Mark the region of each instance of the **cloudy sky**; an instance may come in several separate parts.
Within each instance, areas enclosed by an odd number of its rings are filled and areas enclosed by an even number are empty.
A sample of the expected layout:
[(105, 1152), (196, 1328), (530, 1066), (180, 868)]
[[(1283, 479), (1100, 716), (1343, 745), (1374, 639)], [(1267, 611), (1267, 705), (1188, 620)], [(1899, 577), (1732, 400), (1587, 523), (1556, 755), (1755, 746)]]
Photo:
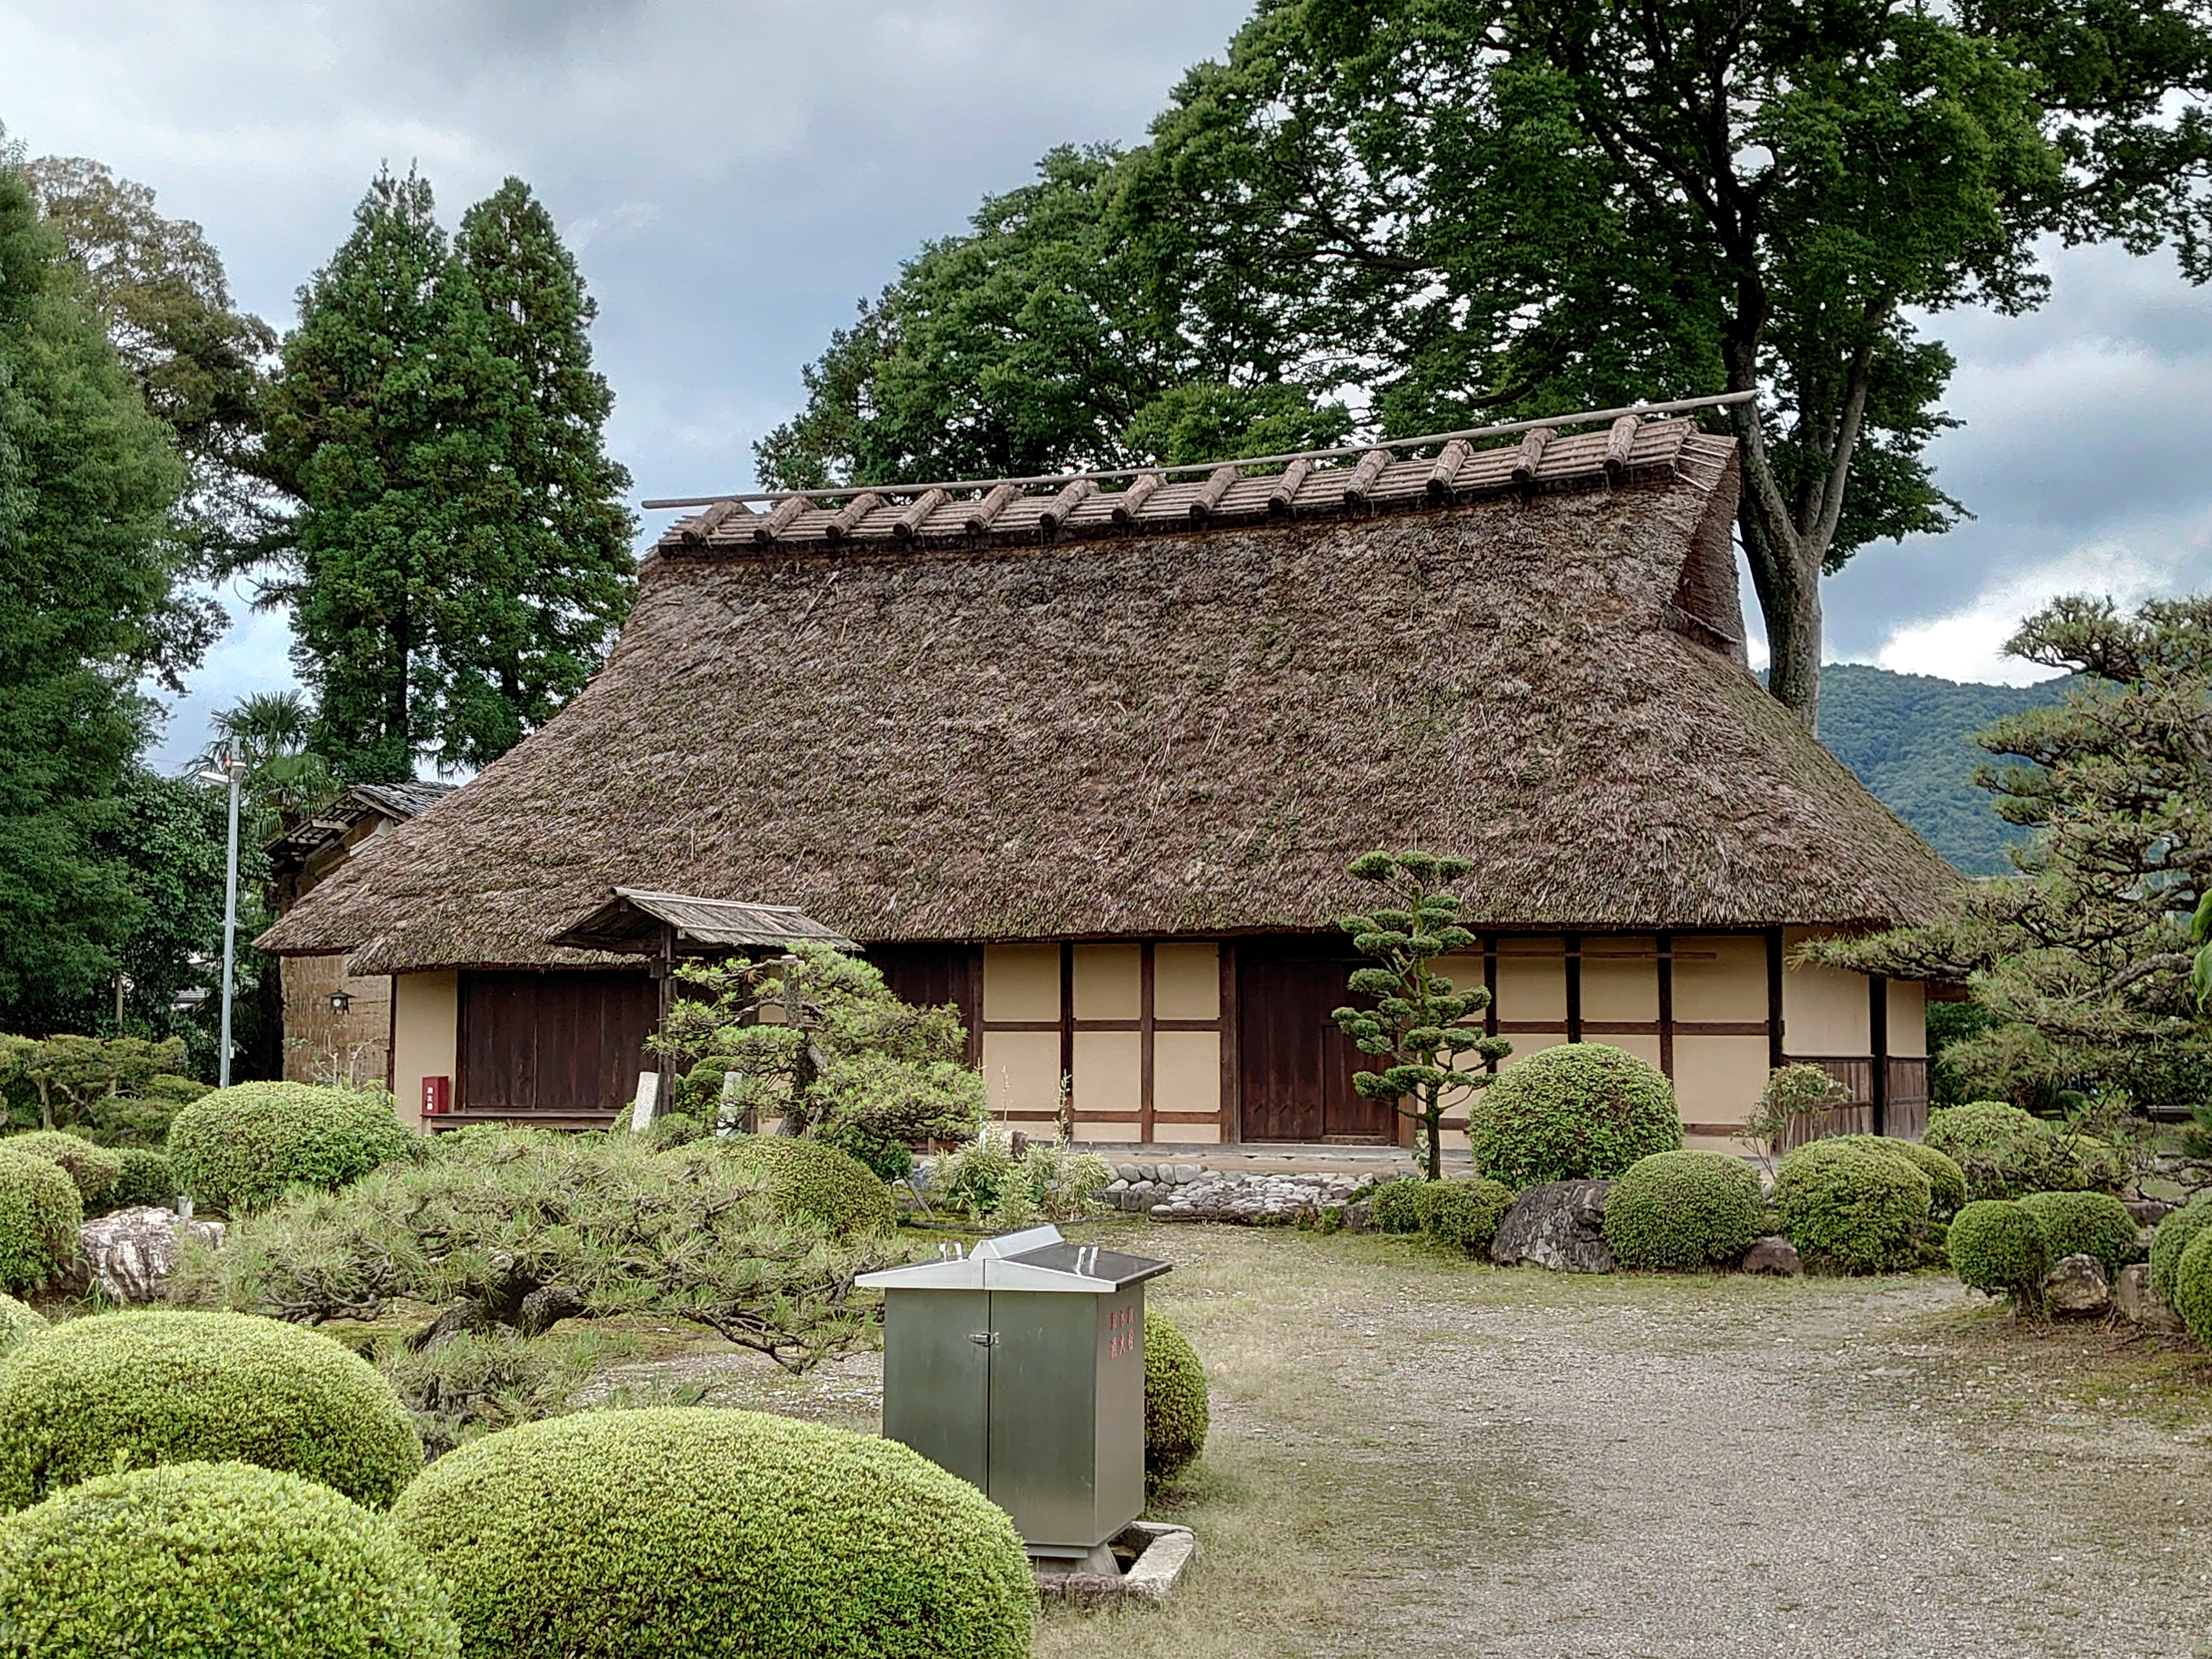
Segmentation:
[[(378, 0), (346, 5), (260, 0), (0, 0), (0, 122), (33, 154), (87, 154), (156, 189), (163, 210), (203, 222), (225, 256), (241, 302), (286, 326), (295, 289), (347, 233), (351, 210), (379, 163), (422, 166), (448, 221), (510, 173), (529, 179), (559, 218), (602, 306), (596, 349), (619, 399), (609, 440), (647, 497), (745, 485), (753, 441), (798, 404), (800, 366), (924, 238), (957, 231), (981, 195), (1014, 185), (1054, 143), (1137, 139), (1186, 64), (1219, 52), (1248, 9), (1247, 0)], [(1978, 515), (1948, 537), (1869, 549), (1827, 590), (1830, 653), (1954, 678), (2031, 678), (1997, 649), (2017, 617), (2054, 592), (2090, 588), (2130, 599), (2204, 584), (2212, 542), (2212, 293), (2186, 287), (2165, 260), (2053, 249), (2054, 300), (2028, 319), (1940, 319), (1962, 364), (1948, 405), (1966, 424), (1936, 448), (1942, 483)], [(178, 762), (199, 744), (207, 708), (288, 678), (283, 621), (232, 606), (236, 621), (173, 718), (161, 759)]]

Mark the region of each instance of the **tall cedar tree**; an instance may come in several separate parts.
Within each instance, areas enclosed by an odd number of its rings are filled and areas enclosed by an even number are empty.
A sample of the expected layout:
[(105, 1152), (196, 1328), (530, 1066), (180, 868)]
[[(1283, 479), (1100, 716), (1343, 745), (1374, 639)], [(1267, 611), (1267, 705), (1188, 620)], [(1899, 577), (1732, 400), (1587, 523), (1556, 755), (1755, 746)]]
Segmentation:
[[(1317, 409), (1351, 398), (1375, 428), (1400, 435), (1565, 409), (1757, 388), (1759, 408), (1735, 410), (1746, 479), (1738, 522), (1774, 654), (1770, 689), (1810, 725), (1817, 716), (1821, 580), (1869, 539), (1944, 529), (1960, 514), (1923, 460), (1954, 362), (1927, 321), (1962, 305), (2017, 313), (2042, 301), (2039, 240), (2114, 240), (2137, 253), (2172, 242), (2193, 280), (2207, 275), (2212, 32), (2200, 0), (1994, 0), (1938, 9), (1883, 0), (1665, 0), (1635, 7), (1611, 0), (1263, 0), (1225, 56), (1190, 73), (1143, 146), (1089, 188), (1104, 219), (1080, 234), (1099, 260), (1063, 259), (1032, 239), (991, 303), (964, 317), (938, 280), (1003, 236), (988, 217), (965, 241), (928, 248), (819, 374), (795, 434), (840, 404), (850, 416), (818, 423), (868, 439), (894, 420), (908, 452), (929, 452), (927, 422), (903, 410), (914, 309), (958, 335), (962, 372), (938, 412), (947, 434), (1026, 411), (1028, 455), (1058, 465), (1097, 453), (1092, 411), (1051, 433), (1029, 382), (1000, 372), (1050, 343), (1071, 306), (1115, 325), (1091, 330), (1109, 386), (1146, 366), (1164, 381), (1256, 375)], [(788, 477), (799, 470), (771, 453), (765, 470)]]
[(343, 780), (393, 781), (411, 777), (420, 755), (446, 767), (488, 764), (579, 688), (627, 610), (633, 585), (629, 515), (613, 499), (629, 480), (599, 450), (610, 398), (584, 338), (593, 308), (550, 221), (517, 180), (470, 215), (457, 251), (436, 223), (428, 181), (380, 173), (356, 212), (355, 232), (301, 292), (300, 324), (284, 340), (283, 371), (269, 398), (270, 454), (301, 503), (289, 558), (267, 597), (293, 605), (295, 662), (319, 702), (316, 747)]
[(212, 635), (213, 617), (179, 597), (176, 582), (187, 555), (173, 514), (186, 479), (168, 432), (146, 410), (58, 234), (42, 222), (21, 167), (0, 149), (0, 1029), (38, 1033), (76, 1017), (106, 988), (143, 910), (123, 860), (101, 843), (123, 828), (118, 796), (131, 760), (147, 733), (150, 709), (133, 688), (149, 672), (170, 680), (197, 661)]

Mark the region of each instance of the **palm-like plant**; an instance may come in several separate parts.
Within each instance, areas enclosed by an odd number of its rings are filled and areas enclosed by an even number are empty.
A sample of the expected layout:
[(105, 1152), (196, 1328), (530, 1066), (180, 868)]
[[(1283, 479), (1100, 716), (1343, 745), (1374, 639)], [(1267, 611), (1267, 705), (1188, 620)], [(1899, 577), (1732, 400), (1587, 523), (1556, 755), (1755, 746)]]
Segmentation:
[(323, 757), (308, 748), (315, 714), (304, 695), (297, 690), (251, 693), (213, 717), (215, 736), (198, 764), (219, 769), (226, 752), (234, 751), (247, 763), (242, 789), (257, 842), (293, 830), (337, 794), (339, 787)]

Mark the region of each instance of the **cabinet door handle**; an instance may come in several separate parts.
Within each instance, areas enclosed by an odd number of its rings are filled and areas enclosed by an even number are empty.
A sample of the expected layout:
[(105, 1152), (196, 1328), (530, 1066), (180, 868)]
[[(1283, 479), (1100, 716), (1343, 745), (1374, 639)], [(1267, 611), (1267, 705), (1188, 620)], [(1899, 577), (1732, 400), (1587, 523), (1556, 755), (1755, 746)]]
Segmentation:
[(998, 1342), (998, 1334), (992, 1332), (984, 1331), (969, 1333), (969, 1339), (971, 1342), (984, 1346), (995, 1346)]

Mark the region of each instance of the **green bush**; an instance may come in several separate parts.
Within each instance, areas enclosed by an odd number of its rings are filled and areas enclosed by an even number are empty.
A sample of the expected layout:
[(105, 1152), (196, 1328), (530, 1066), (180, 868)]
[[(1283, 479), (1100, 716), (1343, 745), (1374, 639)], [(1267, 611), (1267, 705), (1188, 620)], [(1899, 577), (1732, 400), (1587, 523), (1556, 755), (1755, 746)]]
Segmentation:
[(1991, 1295), (2007, 1295), (2023, 1309), (2040, 1306), (2043, 1283), (2052, 1256), (2049, 1241), (2037, 1216), (2018, 1200), (1977, 1200), (1964, 1206), (1950, 1224), (1947, 1243), (1953, 1268), (1963, 1284)]
[(2086, 1184), (2080, 1158), (2057, 1127), (2020, 1109), (2001, 1102), (1980, 1101), (1932, 1112), (1923, 1142), (1953, 1158), (1962, 1170), (1970, 1199), (2016, 1198), (2033, 1191), (2078, 1189)]
[(2150, 1283), (2159, 1296), (2171, 1305), (2176, 1294), (2176, 1273), (2180, 1256), (2197, 1234), (2212, 1225), (2212, 1191), (2201, 1193), (2181, 1207), (2166, 1214), (2158, 1224), (2148, 1259)]
[(21, 1659), (112, 1659), (117, 1656), (173, 1656), (181, 1659), (459, 1659), (459, 1637), (443, 1589), (388, 1522), (310, 1480), (240, 1464), (189, 1462), (97, 1478), (68, 1488), (0, 1525), (0, 1647)]
[(1423, 1190), (1430, 1184), (1418, 1178), (1389, 1180), (1377, 1186), (1370, 1196), (1370, 1212), (1375, 1226), (1382, 1232), (1397, 1234), (1413, 1233), (1421, 1230), (1425, 1200)]
[(1144, 1321), (1145, 1373), (1146, 1472), (1148, 1486), (1165, 1484), (1181, 1474), (1202, 1452), (1210, 1426), (1209, 1394), (1203, 1365), (1190, 1343), (1172, 1323), (1148, 1306)]
[(76, 1259), (83, 1214), (79, 1188), (58, 1165), (38, 1157), (9, 1151), (5, 1142), (0, 1142), (0, 1292), (38, 1289), (63, 1274)]
[(797, 1137), (732, 1134), (713, 1143), (720, 1154), (746, 1168), (765, 1184), (769, 1204), (790, 1223), (812, 1222), (824, 1228), (833, 1238), (848, 1239), (890, 1231), (896, 1224), (896, 1207), (884, 1181), (846, 1152), (819, 1141)]
[(138, 1206), (169, 1206), (179, 1194), (179, 1188), (173, 1164), (165, 1154), (134, 1146), (121, 1152), (122, 1166), (116, 1182), (107, 1195), (111, 1210)]
[(2110, 1277), (2116, 1277), (2122, 1267), (2140, 1258), (2138, 1224), (2120, 1199), (2102, 1192), (2046, 1192), (2028, 1194), (2018, 1201), (2034, 1217), (2045, 1232), (2052, 1261), (2077, 1253), (2095, 1256)]
[(2182, 1252), (2175, 1269), (2172, 1304), (2191, 1335), (2201, 1344), (2212, 1346), (2212, 1231), (2198, 1233)]
[(167, 1149), (183, 1189), (198, 1202), (234, 1211), (265, 1206), (294, 1185), (330, 1189), (344, 1186), (383, 1163), (410, 1155), (419, 1138), (398, 1122), (390, 1095), (298, 1084), (263, 1082), (240, 1085), (206, 1095), (179, 1110), (170, 1129)]
[(111, 1207), (110, 1194), (122, 1170), (122, 1154), (95, 1144), (79, 1135), (62, 1131), (35, 1131), (8, 1137), (1, 1145), (13, 1152), (40, 1158), (59, 1166), (77, 1187), (85, 1215), (96, 1215)]
[(33, 1309), (9, 1296), (0, 1294), (0, 1355), (3, 1355), (28, 1337), (49, 1328), (46, 1320)]
[(670, 1112), (655, 1118), (644, 1132), (647, 1144), (660, 1150), (687, 1145), (704, 1139), (710, 1132), (706, 1124), (697, 1118), (683, 1112)]
[(1863, 1134), (1851, 1134), (1828, 1138), (1832, 1143), (1858, 1146), (1911, 1162), (1929, 1180), (1931, 1189), (1931, 1214), (1939, 1218), (1949, 1218), (1967, 1201), (1966, 1177), (1959, 1164), (1946, 1153), (1932, 1146), (1893, 1137)]
[(1603, 1222), (1603, 1237), (1621, 1266), (1644, 1269), (1692, 1270), (1737, 1261), (1759, 1237), (1765, 1204), (1758, 1176), (1741, 1158), (1715, 1151), (1679, 1151), (1654, 1154), (1639, 1160), (1620, 1177), (1607, 1196)]
[(1023, 1544), (1006, 1515), (971, 1486), (896, 1443), (794, 1419), (736, 1409), (668, 1408), (588, 1412), (520, 1425), (469, 1443), (434, 1462), (398, 1499), (392, 1521), (446, 1576), (470, 1659), (647, 1659), (715, 1651), (770, 1659), (1014, 1659), (1029, 1652), (1035, 1591)]
[(1625, 1050), (1599, 1043), (1572, 1043), (1541, 1050), (1506, 1068), (1470, 1107), (1470, 1135), (1478, 1169), (1517, 1189), (1544, 1181), (1617, 1176), (1644, 1156), (1681, 1148), (1680, 1122), (1672, 1086), (1657, 1067)]
[(199, 1460), (245, 1462), (305, 1475), (374, 1508), (386, 1505), (422, 1465), (422, 1444), (394, 1391), (368, 1363), (329, 1336), (272, 1320), (231, 1313), (138, 1310), (70, 1321), (0, 1359), (0, 1512), (25, 1508), (53, 1491), (99, 1474), (153, 1463)]
[(1461, 1176), (1442, 1181), (1420, 1182), (1417, 1199), (1422, 1231), (1439, 1242), (1457, 1246), (1471, 1253), (1486, 1252), (1496, 1237), (1501, 1219), (1515, 1200), (1515, 1193), (1503, 1183), (1486, 1178)]
[(1772, 1199), (1784, 1232), (1810, 1267), (1850, 1273), (1900, 1271), (1917, 1265), (1930, 1220), (1930, 1183), (1917, 1167), (1902, 1158), (1823, 1139), (1797, 1148), (1780, 1160)]

